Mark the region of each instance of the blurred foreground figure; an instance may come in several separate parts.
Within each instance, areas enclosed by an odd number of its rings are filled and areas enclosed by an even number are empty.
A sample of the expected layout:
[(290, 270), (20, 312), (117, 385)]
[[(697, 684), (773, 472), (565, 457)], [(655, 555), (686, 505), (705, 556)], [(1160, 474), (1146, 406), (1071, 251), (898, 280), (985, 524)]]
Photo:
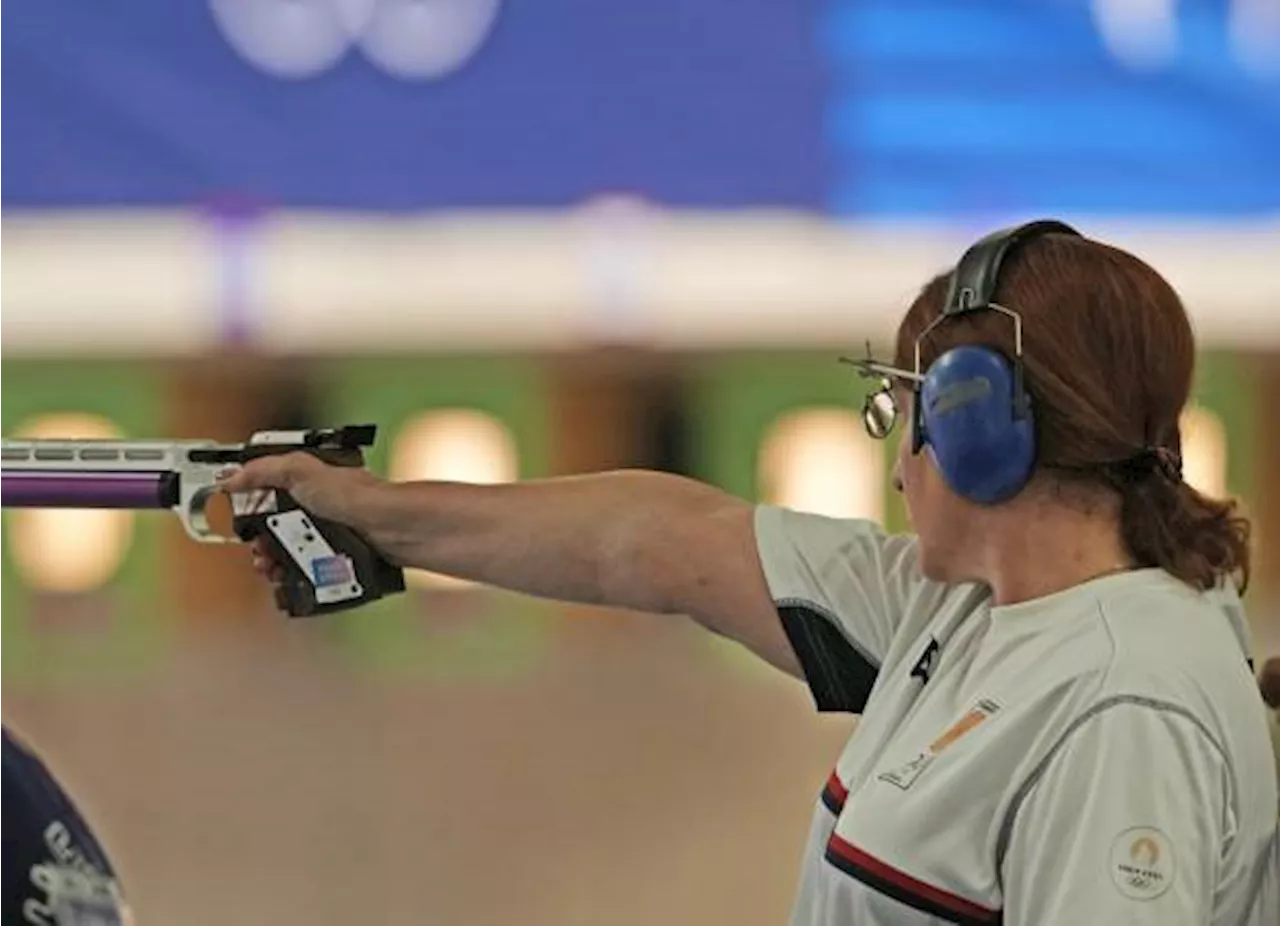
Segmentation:
[(1260, 688), (1264, 699), (1269, 706), (1276, 710), (1280, 710), (1280, 657), (1274, 657), (1265, 661), (1260, 677)]
[[(1259, 685), (1264, 701), (1272, 709), (1271, 728), (1273, 747), (1276, 757), (1277, 770), (1280, 770), (1280, 657), (1272, 657), (1265, 662), (1259, 677)], [(1280, 921), (1279, 915), (1276, 921)]]
[[(390, 484), (295, 453), (252, 461), (225, 485), (228, 492), (283, 487), (315, 514), (351, 525), (391, 561), (546, 596), (691, 617), (807, 683), (819, 708), (862, 715), (815, 804), (792, 921), (797, 926), (933, 926), (944, 923), (1020, 926), (1278, 926), (1277, 773), (1239, 595), (1249, 579), (1249, 525), (1231, 500), (1208, 498), (1182, 478), (1180, 419), (1190, 395), (1197, 346), (1184, 307), (1166, 280), (1136, 257), (1049, 220), (991, 234), (965, 251), (954, 270), (926, 283), (900, 323), (894, 358), (852, 361), (876, 385), (864, 410), (868, 433), (882, 439), (904, 424), (894, 475), (915, 533), (892, 535), (870, 520), (834, 519), (738, 500), (713, 487), (661, 473), (621, 472), (493, 486), (429, 482)], [(282, 574), (269, 549), (258, 547), (259, 568), (277, 582)]]
[(78, 810), (39, 757), (5, 728), (3, 732), (3, 926), (127, 926), (132, 922), (106, 854)]

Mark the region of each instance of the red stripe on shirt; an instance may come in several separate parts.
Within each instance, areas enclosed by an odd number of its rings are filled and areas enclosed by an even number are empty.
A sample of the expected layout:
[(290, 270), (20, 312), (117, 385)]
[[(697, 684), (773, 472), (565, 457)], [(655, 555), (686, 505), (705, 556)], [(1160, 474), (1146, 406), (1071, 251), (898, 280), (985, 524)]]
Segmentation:
[(828, 857), (834, 856), (854, 870), (849, 872), (856, 877), (861, 873), (894, 888), (905, 897), (899, 898), (906, 902), (917, 901), (916, 906), (929, 912), (946, 912), (964, 922), (997, 924), (1001, 919), (1001, 911), (987, 908), (951, 893), (923, 882), (882, 862), (852, 845), (833, 832), (827, 846)]
[(822, 799), (825, 806), (833, 813), (839, 815), (847, 799), (848, 792), (834, 770), (830, 776), (823, 790)]

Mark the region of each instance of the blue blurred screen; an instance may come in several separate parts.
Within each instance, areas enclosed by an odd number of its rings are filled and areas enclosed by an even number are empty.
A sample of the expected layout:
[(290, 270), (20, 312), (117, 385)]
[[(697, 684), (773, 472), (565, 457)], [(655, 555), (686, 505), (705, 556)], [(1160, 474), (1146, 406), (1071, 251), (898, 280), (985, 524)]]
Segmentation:
[[(177, 205), (240, 199), (263, 205), (389, 210), (477, 206), (557, 206), (607, 192), (627, 192), (672, 205), (708, 208), (773, 205), (854, 215), (946, 215), (1002, 210), (1243, 216), (1280, 210), (1280, 72), (1252, 68), (1233, 31), (1233, 15), (1260, 0), (653, 0), (638, 4), (571, 0), (295, 0), (13, 0), (5, 6), (3, 36), (4, 206)], [(414, 8), (462, 23), (488, 5), (497, 11), (460, 68), (429, 78), (398, 73), (390, 58), (427, 59), (441, 29), (394, 42), (397, 23), (411, 24)], [(1261, 37), (1253, 56), (1280, 61), (1280, 25), (1273, 16), (1248, 34)], [(379, 31), (374, 11), (404, 18)], [(354, 9), (369, 15), (354, 26), (339, 22)], [(272, 73), (303, 61), (305, 74)]]
[[(1280, 71), (1255, 68), (1231, 34), (1231, 3), (1170, 0), (1165, 17), (1158, 2), (1113, 1), (1116, 10), (1148, 9), (1117, 23), (1099, 13), (1105, 4), (1074, 0), (834, 0), (819, 30), (831, 67), (832, 98), (825, 130), (836, 160), (829, 204), (839, 213), (911, 214), (980, 211), (1072, 210), (1077, 212), (1211, 215), (1228, 216), (1280, 209)], [(1271, 36), (1274, 65), (1280, 68), (1280, 33)]]

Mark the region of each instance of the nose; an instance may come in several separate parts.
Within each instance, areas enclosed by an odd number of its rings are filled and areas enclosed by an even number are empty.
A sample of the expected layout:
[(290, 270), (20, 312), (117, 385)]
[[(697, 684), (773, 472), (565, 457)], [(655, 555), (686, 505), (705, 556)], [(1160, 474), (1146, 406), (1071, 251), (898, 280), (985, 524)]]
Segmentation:
[(901, 460), (895, 460), (891, 474), (891, 482), (895, 491), (902, 493), (904, 489), (901, 472)]

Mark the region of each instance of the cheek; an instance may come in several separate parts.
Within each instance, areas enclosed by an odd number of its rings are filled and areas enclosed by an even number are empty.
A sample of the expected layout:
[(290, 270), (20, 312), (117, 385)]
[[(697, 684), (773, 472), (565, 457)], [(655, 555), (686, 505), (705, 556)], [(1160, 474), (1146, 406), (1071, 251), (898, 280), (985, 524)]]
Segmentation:
[(950, 499), (950, 494), (943, 480), (928, 458), (926, 451), (913, 455), (907, 447), (906, 453), (899, 458), (899, 470), (904, 498), (916, 532), (939, 533), (939, 522), (945, 522)]
[(929, 467), (923, 451), (918, 454), (912, 453), (909, 438), (905, 437), (899, 441), (895, 467), (895, 474), (901, 484), (902, 490), (907, 493), (917, 494), (926, 475), (923, 471)]
[(896, 487), (902, 496), (908, 517), (913, 527), (918, 531), (922, 520), (927, 520), (929, 507), (927, 485), (927, 474), (922, 471), (928, 466), (922, 455), (912, 455), (909, 445), (905, 440), (900, 445), (894, 471)]

